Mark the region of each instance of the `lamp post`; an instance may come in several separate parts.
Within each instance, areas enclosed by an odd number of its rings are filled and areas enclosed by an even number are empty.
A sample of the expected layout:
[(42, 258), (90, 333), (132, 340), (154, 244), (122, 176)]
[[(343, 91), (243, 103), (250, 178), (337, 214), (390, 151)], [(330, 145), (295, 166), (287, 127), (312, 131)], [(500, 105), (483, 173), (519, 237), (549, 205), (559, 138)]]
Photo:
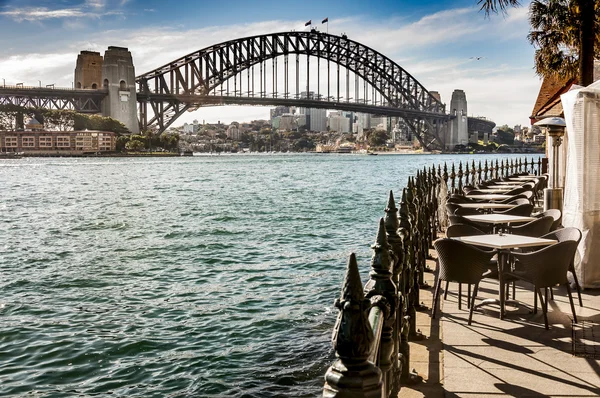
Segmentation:
[(552, 138), (552, 162), (551, 167), (552, 173), (551, 178), (549, 181), (550, 187), (544, 189), (544, 210), (555, 209), (563, 210), (563, 188), (559, 185), (561, 185), (559, 177), (559, 165), (560, 161), (559, 156), (559, 148), (562, 143), (562, 138), (564, 135), (566, 124), (564, 119), (559, 117), (552, 117), (541, 120), (535, 123), (535, 125), (547, 128), (548, 136)]

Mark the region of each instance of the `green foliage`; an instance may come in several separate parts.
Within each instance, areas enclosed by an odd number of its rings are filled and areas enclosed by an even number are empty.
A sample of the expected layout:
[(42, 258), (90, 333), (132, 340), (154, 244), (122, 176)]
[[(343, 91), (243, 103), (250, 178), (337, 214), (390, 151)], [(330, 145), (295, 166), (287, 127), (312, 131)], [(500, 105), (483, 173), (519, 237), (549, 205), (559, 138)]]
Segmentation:
[(105, 117), (98, 115), (90, 115), (78, 113), (74, 113), (74, 130), (90, 130), (111, 131), (120, 134), (129, 134), (130, 132), (125, 126), (124, 124), (113, 118), (109, 117)]
[(368, 138), (368, 142), (369, 146), (374, 147), (379, 146), (383, 146), (389, 138), (388, 134), (384, 131), (380, 130), (376, 130), (370, 134)]
[[(145, 148), (145, 144), (144, 142), (137, 139), (132, 138), (126, 143), (125, 148), (129, 151), (133, 151), (135, 152), (140, 151)], [(136, 136), (134, 137), (138, 137), (140, 136)]]
[(130, 139), (129, 136), (126, 136), (125, 135), (117, 137), (116, 144), (116, 150), (118, 151), (122, 151), (126, 149), (126, 146)]
[(316, 147), (315, 143), (311, 140), (305, 137), (303, 137), (293, 142), (293, 148), (298, 151), (305, 151), (312, 150)]
[(509, 128), (507, 127), (509, 126), (500, 126), (496, 132), (496, 142), (501, 145), (504, 144), (509, 145), (513, 145), (514, 143), (514, 133), (513, 129)]

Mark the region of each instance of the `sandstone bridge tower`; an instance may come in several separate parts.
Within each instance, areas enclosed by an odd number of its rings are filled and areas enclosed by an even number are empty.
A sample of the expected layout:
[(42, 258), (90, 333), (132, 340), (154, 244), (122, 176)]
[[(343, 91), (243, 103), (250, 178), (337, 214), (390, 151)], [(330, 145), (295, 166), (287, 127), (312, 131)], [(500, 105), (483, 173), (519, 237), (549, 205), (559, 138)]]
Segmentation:
[(139, 133), (139, 125), (137, 117), (137, 101), (135, 77), (135, 71), (131, 53), (127, 48), (111, 46), (105, 51), (104, 58), (97, 52), (83, 51), (79, 54), (75, 71), (75, 89), (107, 89), (107, 95), (102, 102), (102, 115), (111, 117), (120, 121), (134, 134)]

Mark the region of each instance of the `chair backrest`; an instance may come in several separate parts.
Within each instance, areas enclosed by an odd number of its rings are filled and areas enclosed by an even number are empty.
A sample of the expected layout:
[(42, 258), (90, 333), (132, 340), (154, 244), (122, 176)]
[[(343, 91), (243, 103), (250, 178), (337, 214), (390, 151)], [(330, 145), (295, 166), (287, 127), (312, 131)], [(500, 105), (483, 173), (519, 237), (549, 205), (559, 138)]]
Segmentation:
[(582, 237), (582, 233), (578, 228), (572, 227), (566, 227), (552, 231), (547, 234), (543, 235), (542, 238), (550, 239), (554, 239), (560, 242), (568, 241), (570, 240), (579, 243)]
[(558, 284), (563, 284), (567, 282), (567, 272), (569, 265), (573, 259), (577, 248), (577, 242), (572, 240), (568, 240), (544, 248), (539, 250), (523, 254), (517, 253), (512, 254), (516, 260), (523, 264), (522, 273), (532, 281), (537, 288), (548, 287)]
[(554, 220), (551, 216), (546, 216), (529, 222), (520, 226), (516, 226), (511, 228), (511, 232), (514, 234), (532, 237), (540, 237), (550, 232), (550, 229)]
[(526, 204), (530, 204), (529, 200), (524, 198), (518, 198), (520, 199), (516, 199), (509, 202), (509, 204), (519, 205)]
[(438, 277), (442, 280), (464, 283), (474, 284), (481, 280), (483, 272), (489, 267), (489, 263), (496, 251), (483, 251), (473, 246), (454, 239), (445, 238), (447, 239), (440, 239), (434, 242), (434, 247), (438, 255), (439, 272)]
[(483, 235), (485, 233), (479, 229), (471, 225), (465, 224), (455, 224), (449, 226), (446, 231), (446, 236), (449, 238), (465, 236)]
[(540, 218), (546, 216), (552, 216), (554, 221), (551, 227), (550, 231), (553, 231), (557, 229), (560, 223), (562, 215), (561, 211), (558, 209), (549, 209), (545, 211), (536, 215), (536, 217)]
[(491, 225), (474, 222), (462, 216), (458, 215), (451, 215), (447, 218), (449, 218), (449, 225), (462, 224), (470, 225), (476, 228), (477, 228), (487, 234), (491, 232), (493, 228), (493, 226)]
[(469, 215), (478, 215), (482, 214), (479, 210), (472, 208), (467, 208), (459, 207), (459, 208), (455, 210), (454, 215), (458, 215), (462, 216)]
[(498, 211), (494, 213), (501, 214), (510, 215), (523, 216), (527, 216), (525, 217), (531, 216), (531, 214), (533, 210), (533, 205), (528, 202), (525, 204), (521, 204), (509, 209), (508, 209), (504, 211)]
[(472, 203), (475, 202), (471, 199), (461, 195), (457, 195), (453, 194), (447, 199), (447, 203)]
[(485, 195), (486, 193), (476, 189), (473, 189), (468, 192), (469, 195)]
[(453, 215), (456, 210), (461, 207), (459, 205), (455, 203), (447, 202), (445, 206), (447, 211), (448, 215)]
[(462, 189), (465, 194), (467, 194), (472, 191), (476, 189), (474, 186), (470, 185), (467, 185), (462, 188)]
[(516, 188), (511, 190), (505, 193), (508, 195), (515, 195), (520, 194), (528, 190), (527, 189), (527, 188), (522, 187), (520, 188)]
[(533, 192), (529, 190), (527, 191), (526, 191), (520, 194), (522, 195), (526, 196), (524, 197), (531, 201), (533, 196)]
[(523, 194), (525, 193), (521, 193), (510, 197), (508, 198), (496, 201), (494, 202), (499, 203), (506, 204), (518, 199), (526, 199), (529, 201), (527, 197)]

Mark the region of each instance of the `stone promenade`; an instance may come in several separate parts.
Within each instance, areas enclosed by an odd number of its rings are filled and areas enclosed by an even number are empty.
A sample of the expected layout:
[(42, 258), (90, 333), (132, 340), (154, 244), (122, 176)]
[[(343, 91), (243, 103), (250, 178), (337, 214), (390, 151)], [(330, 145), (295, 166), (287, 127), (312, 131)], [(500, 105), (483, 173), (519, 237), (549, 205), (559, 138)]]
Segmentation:
[[(554, 301), (549, 302), (549, 318), (550, 330), (545, 330), (541, 308), (536, 315), (532, 313), (533, 297), (531, 285), (517, 285), (516, 298), (522, 304), (518, 307), (507, 306), (507, 314), (504, 320), (498, 318), (498, 306), (485, 306), (474, 312), (472, 326), (467, 325), (466, 289), (463, 285), (463, 309), (458, 309), (458, 284), (451, 283), (446, 301), (441, 294), (437, 319), (431, 320), (430, 311), (418, 313), (417, 320), (418, 327), (427, 338), (421, 341), (411, 343), (411, 365), (423, 378), (423, 382), (412, 386), (404, 387), (398, 397), (405, 398), (424, 397), (439, 398), (443, 397), (600, 397), (600, 290), (588, 290), (583, 292), (583, 307), (579, 307), (575, 291), (574, 296), (579, 324), (572, 328), (569, 301), (564, 288), (555, 288)], [(497, 297), (497, 281), (485, 280), (481, 282), (477, 303), (482, 298)], [(430, 309), (432, 304), (433, 288), (421, 291), (421, 301)], [(434, 273), (426, 273), (426, 281), (434, 287)], [(435, 261), (429, 261), (429, 266), (435, 270)]]

